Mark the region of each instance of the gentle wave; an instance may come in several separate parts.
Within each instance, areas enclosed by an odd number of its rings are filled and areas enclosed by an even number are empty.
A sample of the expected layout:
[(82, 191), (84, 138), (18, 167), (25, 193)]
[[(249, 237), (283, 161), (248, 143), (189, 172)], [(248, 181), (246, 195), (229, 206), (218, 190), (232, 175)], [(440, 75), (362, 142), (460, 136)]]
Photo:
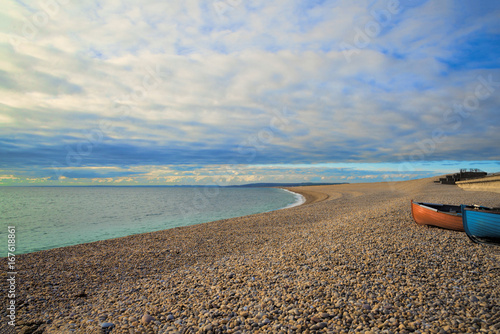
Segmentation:
[(281, 209), (285, 209), (294, 207), (299, 206), (305, 203), (306, 202), (306, 198), (302, 195), (298, 193), (285, 189), (281, 189), (283, 190), (290, 193), (294, 195), (296, 200), (295, 202)]

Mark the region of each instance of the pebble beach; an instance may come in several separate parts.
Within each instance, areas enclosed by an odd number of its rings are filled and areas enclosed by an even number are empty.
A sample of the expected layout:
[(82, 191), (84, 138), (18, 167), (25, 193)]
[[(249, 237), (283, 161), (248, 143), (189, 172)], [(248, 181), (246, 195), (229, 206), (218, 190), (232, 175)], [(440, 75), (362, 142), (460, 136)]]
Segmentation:
[[(102, 333), (102, 324), (115, 327), (109, 333), (500, 333), (500, 247), (473, 244), (465, 233), (416, 225), (411, 216), (410, 200), (452, 204), (478, 204), (500, 208), (500, 193), (464, 190), (456, 186), (435, 184), (433, 178), (398, 182), (332, 185), (288, 188), (305, 196), (306, 204), (296, 207), (237, 218), (26, 254), (16, 256), (17, 274), (16, 321), (18, 333)], [(8, 279), (3, 271), (2, 281)], [(4, 305), (8, 297), (3, 293)]]

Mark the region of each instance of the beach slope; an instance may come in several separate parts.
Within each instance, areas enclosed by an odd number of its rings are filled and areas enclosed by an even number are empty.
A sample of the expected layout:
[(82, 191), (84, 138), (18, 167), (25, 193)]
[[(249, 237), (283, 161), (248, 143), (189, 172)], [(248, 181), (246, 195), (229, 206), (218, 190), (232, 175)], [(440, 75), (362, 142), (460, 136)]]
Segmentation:
[(289, 188), (306, 196), (307, 203), (301, 206), (238, 218), (16, 256), (19, 267), (16, 317), (19, 328), (44, 328), (46, 333), (99, 333), (100, 323), (109, 322), (115, 325), (114, 333), (202, 332), (227, 333), (274, 332), (278, 333), (362, 331), (402, 333), (413, 332), (500, 332), (500, 248), (472, 244), (464, 233), (417, 225), (411, 219), (410, 200), (454, 204), (479, 204), (487, 206), (500, 206), (500, 194), (489, 192), (467, 192), (456, 186), (434, 184), (432, 178), (405, 182), (352, 184)]

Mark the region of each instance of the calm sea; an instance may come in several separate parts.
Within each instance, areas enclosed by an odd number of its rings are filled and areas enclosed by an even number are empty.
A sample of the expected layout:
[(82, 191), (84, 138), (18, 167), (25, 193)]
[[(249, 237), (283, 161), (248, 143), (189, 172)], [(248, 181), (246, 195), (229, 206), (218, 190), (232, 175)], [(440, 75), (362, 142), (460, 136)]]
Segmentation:
[(7, 226), (15, 226), (16, 254), (20, 254), (141, 233), (161, 230), (275, 210), (299, 204), (303, 200), (302, 196), (281, 189), (271, 188), (172, 187), (0, 187), (0, 256), (7, 257)]

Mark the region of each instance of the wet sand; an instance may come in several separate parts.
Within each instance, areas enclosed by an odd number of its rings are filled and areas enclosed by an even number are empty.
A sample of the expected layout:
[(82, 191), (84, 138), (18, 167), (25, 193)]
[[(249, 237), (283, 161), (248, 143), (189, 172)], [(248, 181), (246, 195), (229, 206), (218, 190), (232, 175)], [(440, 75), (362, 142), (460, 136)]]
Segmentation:
[(21, 255), (15, 257), (19, 266), (18, 275), (17, 318), (20, 331), (35, 330), (46, 333), (99, 333), (102, 322), (114, 323), (113, 333), (301, 333), (341, 333), (354, 332), (377, 333), (481, 333), (500, 333), (500, 248), (473, 244), (464, 233), (416, 225), (411, 218), (410, 200), (454, 204), (466, 203), (500, 207), (500, 194), (489, 192), (466, 192), (456, 186), (434, 184), (432, 178), (405, 182), (356, 184), (288, 188), (305, 195), (307, 203), (293, 208), (203, 224)]

